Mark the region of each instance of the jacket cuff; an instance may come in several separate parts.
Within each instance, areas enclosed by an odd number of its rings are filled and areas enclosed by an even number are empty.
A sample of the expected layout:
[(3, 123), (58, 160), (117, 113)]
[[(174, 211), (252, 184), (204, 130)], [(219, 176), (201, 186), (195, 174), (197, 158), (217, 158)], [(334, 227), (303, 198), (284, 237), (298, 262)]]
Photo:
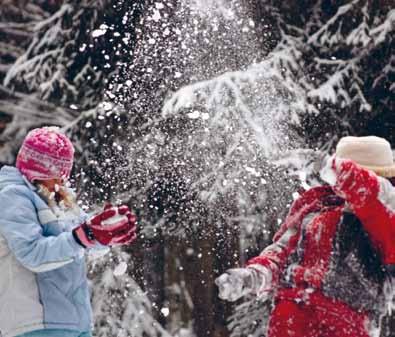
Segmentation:
[(385, 269), (389, 276), (394, 277), (395, 277), (395, 264), (387, 264), (386, 266), (385, 264)]
[(94, 246), (95, 246), (95, 241), (91, 239), (90, 235), (87, 232), (84, 227), (84, 225), (82, 225), (72, 230), (72, 234), (75, 241), (77, 243), (82, 247), (85, 248), (90, 248)]

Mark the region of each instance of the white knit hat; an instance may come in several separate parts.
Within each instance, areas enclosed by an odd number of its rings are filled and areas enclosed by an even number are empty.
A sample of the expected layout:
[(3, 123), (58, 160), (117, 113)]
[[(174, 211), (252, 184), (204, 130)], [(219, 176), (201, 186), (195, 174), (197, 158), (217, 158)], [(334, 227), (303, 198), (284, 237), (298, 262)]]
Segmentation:
[(391, 177), (395, 177), (395, 165), (392, 151), (390, 143), (383, 138), (374, 136), (358, 137), (347, 136), (340, 139), (336, 149), (336, 157), (343, 159), (349, 159), (361, 166), (372, 171), (381, 176), (389, 178)]

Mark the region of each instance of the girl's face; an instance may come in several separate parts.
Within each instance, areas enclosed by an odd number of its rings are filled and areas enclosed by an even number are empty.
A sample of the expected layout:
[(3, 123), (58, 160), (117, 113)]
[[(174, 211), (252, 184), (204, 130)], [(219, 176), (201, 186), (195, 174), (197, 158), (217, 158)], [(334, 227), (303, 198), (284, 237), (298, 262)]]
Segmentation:
[(46, 187), (50, 192), (58, 192), (58, 188), (56, 187), (60, 187), (64, 185), (64, 180), (62, 179), (51, 179), (49, 180), (37, 180), (37, 183), (42, 185)]

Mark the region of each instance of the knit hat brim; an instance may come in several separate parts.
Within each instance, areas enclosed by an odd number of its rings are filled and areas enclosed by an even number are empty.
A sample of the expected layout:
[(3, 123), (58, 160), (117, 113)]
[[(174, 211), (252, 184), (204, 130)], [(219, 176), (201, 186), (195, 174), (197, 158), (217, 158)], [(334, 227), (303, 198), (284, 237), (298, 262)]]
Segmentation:
[(374, 172), (378, 175), (386, 178), (390, 178), (395, 177), (395, 165), (384, 167), (386, 166), (372, 166), (362, 165), (360, 164), (358, 165), (366, 169), (370, 170)]

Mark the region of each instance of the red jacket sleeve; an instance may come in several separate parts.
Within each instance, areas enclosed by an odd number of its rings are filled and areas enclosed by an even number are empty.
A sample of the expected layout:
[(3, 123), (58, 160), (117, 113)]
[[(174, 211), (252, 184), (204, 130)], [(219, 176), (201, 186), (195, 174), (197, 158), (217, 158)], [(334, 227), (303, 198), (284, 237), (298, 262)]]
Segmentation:
[(384, 264), (391, 265), (395, 265), (395, 187), (386, 179), (378, 176), (373, 172), (363, 168), (351, 161), (342, 161), (337, 168), (337, 179), (335, 191), (346, 200), (349, 206), (354, 213), (361, 221), (372, 242), (381, 255)]
[(278, 283), (279, 277), (285, 266), (289, 255), (293, 252), (297, 245), (299, 238), (299, 232), (296, 228), (290, 227), (274, 242), (263, 250), (263, 252), (258, 256), (249, 260), (247, 265), (259, 264), (267, 268), (271, 271), (272, 275), (272, 280), (274, 285)]
[(263, 252), (258, 256), (248, 261), (247, 265), (259, 264), (267, 268), (271, 271), (273, 284), (277, 284), (281, 273), (285, 268), (289, 255), (296, 249), (298, 241), (299, 241), (301, 224), (304, 218), (315, 206), (317, 198), (316, 195), (316, 190), (311, 190), (304, 193), (301, 197), (294, 201), (283, 224), (274, 236), (274, 242), (263, 250)]
[[(298, 244), (300, 237), (301, 229), (303, 221), (310, 221), (308, 215), (312, 213), (319, 212), (323, 205), (323, 202), (326, 198), (334, 196), (333, 189), (329, 186), (319, 186), (311, 189), (305, 192), (293, 203), (287, 216), (284, 222), (278, 231), (274, 236), (274, 242), (269, 246), (258, 256), (248, 261), (247, 265), (258, 264), (267, 268), (271, 271), (273, 283), (278, 282), (280, 275), (284, 270), (288, 261), (288, 257), (294, 252)], [(297, 270), (293, 270), (292, 273), (297, 273)], [(293, 278), (295, 275), (291, 275)]]

